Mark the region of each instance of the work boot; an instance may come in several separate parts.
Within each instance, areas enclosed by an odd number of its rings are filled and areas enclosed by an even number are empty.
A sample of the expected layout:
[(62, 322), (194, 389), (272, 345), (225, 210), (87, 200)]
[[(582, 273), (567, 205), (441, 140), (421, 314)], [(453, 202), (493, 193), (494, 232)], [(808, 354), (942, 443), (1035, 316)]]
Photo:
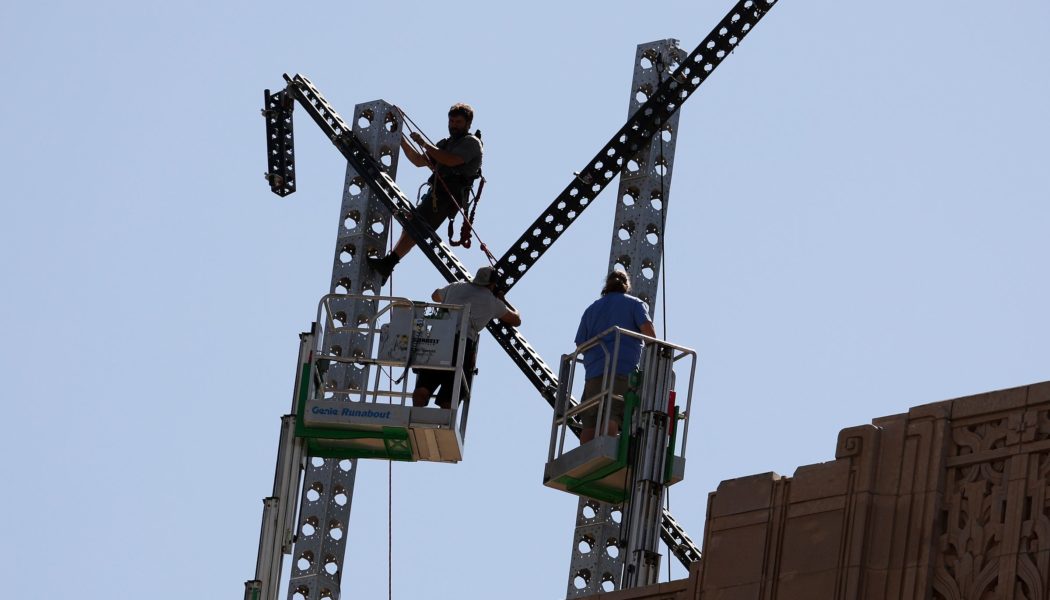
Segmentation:
[(392, 252), (382, 258), (368, 257), (367, 262), (372, 269), (381, 275), (381, 285), (384, 285), (398, 262), (400, 261), (400, 257), (396, 253)]

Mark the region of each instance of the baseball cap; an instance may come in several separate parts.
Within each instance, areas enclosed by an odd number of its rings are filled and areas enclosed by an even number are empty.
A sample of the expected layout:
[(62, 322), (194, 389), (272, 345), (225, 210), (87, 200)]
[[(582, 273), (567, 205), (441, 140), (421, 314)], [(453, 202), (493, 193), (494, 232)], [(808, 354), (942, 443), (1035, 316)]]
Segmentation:
[(494, 280), (495, 270), (491, 267), (482, 267), (476, 273), (470, 283), (481, 286), (489, 286)]

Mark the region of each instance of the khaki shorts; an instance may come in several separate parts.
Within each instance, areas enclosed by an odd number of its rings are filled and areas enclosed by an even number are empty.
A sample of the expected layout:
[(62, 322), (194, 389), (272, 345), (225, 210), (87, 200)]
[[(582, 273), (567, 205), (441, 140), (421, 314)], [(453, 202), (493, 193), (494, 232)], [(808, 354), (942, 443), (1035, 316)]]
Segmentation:
[[(608, 421), (622, 424), (624, 413), (624, 403), (622, 399), (613, 398), (607, 406), (611, 408)], [(595, 377), (586, 380), (583, 392), (583, 401), (592, 397), (602, 391), (602, 377)], [(627, 375), (618, 375), (613, 379), (612, 394), (622, 397), (627, 392), (629, 385), (629, 379)], [(586, 429), (593, 429), (597, 426), (598, 407), (580, 414), (582, 426)]]

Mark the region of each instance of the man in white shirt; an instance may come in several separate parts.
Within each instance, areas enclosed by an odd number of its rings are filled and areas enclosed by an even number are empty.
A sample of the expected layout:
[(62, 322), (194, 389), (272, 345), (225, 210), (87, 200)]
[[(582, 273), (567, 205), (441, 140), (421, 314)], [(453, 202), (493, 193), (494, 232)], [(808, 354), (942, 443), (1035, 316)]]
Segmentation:
[[(491, 320), (496, 319), (513, 327), (522, 324), (519, 313), (494, 294), (496, 283), (494, 277), (495, 271), (490, 267), (482, 267), (470, 282), (457, 282), (436, 290), (432, 294), (432, 299), (436, 302), (459, 305), (470, 305), (470, 312), (467, 346), (464, 355), (464, 383), (470, 385), (475, 367), (477, 341), (480, 332)], [(415, 388), (413, 394), (413, 406), (426, 406), (433, 394), (437, 394), (436, 404), (443, 409), (451, 408), (451, 398), (454, 379), (454, 371), (424, 370), (417, 375)], [(461, 397), (466, 398), (465, 391)]]

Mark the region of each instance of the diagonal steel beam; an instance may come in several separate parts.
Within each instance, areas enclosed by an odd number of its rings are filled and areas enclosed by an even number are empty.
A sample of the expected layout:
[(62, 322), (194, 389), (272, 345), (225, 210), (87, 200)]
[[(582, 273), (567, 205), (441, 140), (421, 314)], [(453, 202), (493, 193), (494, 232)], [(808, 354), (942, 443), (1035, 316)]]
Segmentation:
[(646, 101), (610, 139), (498, 261), (496, 267), (503, 290), (511, 289), (552, 245), (640, 150), (646, 147), (652, 137), (735, 48), (778, 0), (740, 0), (685, 59), (664, 83), (656, 88)]

